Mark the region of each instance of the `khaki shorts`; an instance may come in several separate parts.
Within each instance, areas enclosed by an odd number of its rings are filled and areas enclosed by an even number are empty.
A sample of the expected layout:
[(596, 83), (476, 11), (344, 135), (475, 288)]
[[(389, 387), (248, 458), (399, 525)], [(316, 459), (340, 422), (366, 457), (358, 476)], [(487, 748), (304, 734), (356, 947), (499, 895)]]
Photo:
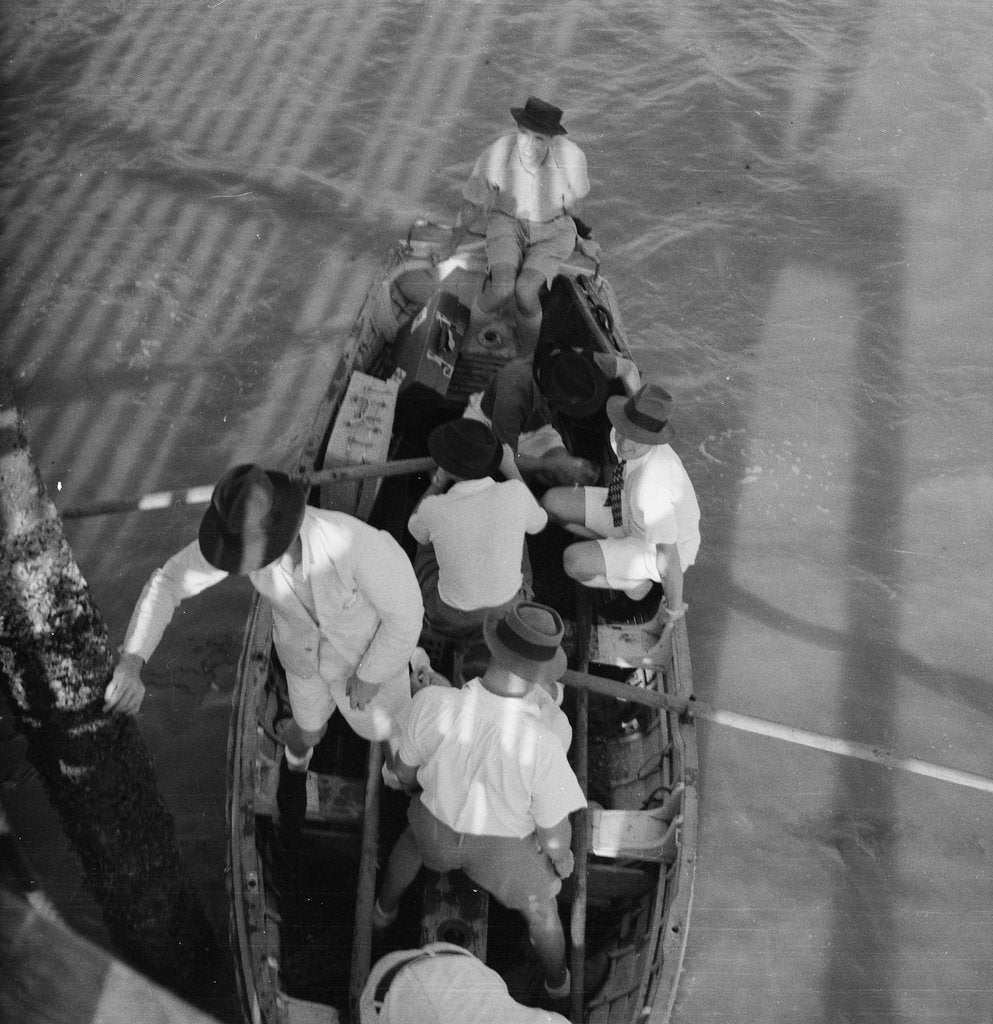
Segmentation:
[(510, 265), (516, 268), (534, 270), (542, 274), (549, 287), (563, 262), (574, 251), (577, 235), (573, 218), (564, 214), (548, 222), (523, 221), (495, 211), (488, 217), (485, 244), (488, 263), (491, 268), (497, 265)]
[(661, 583), (661, 578), (658, 568), (658, 547), (640, 538), (626, 535), (623, 527), (614, 526), (611, 508), (605, 505), (609, 489), (602, 487), (585, 487), (585, 526), (602, 537), (598, 541), (606, 567), (605, 577), (609, 583), (623, 590), (629, 581), (650, 580)]
[(561, 881), (556, 874), (549, 858), (541, 849), (535, 833), (523, 838), (473, 835), (456, 832), (445, 825), (423, 806), (419, 797), (413, 797), (408, 810), (408, 818), (426, 867), (439, 872), (460, 869), (507, 908), (524, 912), (555, 897), (561, 888)]

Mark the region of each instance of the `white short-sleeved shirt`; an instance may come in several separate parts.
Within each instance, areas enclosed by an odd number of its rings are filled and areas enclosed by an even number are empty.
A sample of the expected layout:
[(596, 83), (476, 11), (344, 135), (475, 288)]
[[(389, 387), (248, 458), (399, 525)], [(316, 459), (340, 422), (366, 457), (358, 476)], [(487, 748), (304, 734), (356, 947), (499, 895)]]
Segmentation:
[(420, 800), (432, 814), (455, 831), (471, 834), (523, 838), (534, 832), (536, 827), (550, 828), (587, 803), (569, 762), (561, 738), (542, 721), (540, 704), (521, 698), (508, 698), (488, 692), (477, 677), (460, 689), (429, 687), (417, 694), (404, 715), (398, 755), (405, 764), (418, 768), (417, 778), (423, 789)]
[(521, 566), (526, 533), (536, 534), (546, 526), (547, 515), (524, 483), (515, 479), (497, 483), (490, 476), (482, 479), (456, 482), (447, 493), (426, 497), (410, 518), (408, 528), (416, 541), (433, 544), (439, 570), (438, 596), (451, 607), (466, 611), (500, 605), (512, 599), (522, 586)]
[(564, 214), (590, 191), (586, 155), (574, 142), (560, 135), (551, 137), (548, 154), (538, 168), (528, 168), (522, 159), (518, 145), (518, 132), (514, 130), (503, 135), (485, 149), (475, 162), (471, 175), (463, 190), (463, 197), (482, 206), (489, 201), (491, 190), (496, 193), (495, 209), (519, 220), (546, 222)]
[[(626, 461), (622, 502), (624, 527), (629, 536), (641, 538), (651, 545), (676, 543), (683, 568), (693, 565), (700, 543), (700, 509), (692, 483), (679, 457), (669, 444), (652, 446), (645, 455)], [(615, 434), (612, 430), (610, 442), (615, 443)]]

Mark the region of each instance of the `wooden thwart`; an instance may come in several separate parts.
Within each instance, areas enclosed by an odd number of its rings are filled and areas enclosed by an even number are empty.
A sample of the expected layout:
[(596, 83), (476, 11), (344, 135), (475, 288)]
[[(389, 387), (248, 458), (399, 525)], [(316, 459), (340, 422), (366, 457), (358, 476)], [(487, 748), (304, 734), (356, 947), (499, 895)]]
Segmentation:
[(645, 860), (669, 864), (676, 858), (678, 835), (682, 822), (682, 816), (677, 816), (667, 823), (660, 809), (642, 811), (636, 810), (609, 810), (593, 807), (589, 811), (590, 844), (592, 852), (598, 856), (634, 860)]

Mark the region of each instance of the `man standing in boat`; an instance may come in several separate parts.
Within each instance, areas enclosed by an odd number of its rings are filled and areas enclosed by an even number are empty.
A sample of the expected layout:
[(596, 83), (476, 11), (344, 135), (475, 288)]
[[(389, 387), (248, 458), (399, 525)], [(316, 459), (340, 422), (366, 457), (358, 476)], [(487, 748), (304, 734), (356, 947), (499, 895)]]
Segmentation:
[(476, 320), (494, 315), (503, 302), (515, 300), (522, 353), (530, 356), (536, 347), (541, 321), (540, 289), (549, 283), (576, 245), (577, 232), (573, 215), (590, 188), (585, 153), (566, 137), (566, 129), (561, 125), (562, 109), (535, 97), (529, 97), (523, 107), (510, 108), (519, 128), (500, 137), (478, 157), (462, 194), (468, 205), (459, 216), (460, 227), (482, 212), (486, 214), (486, 249), (490, 279), (473, 309)]
[(336, 706), (359, 736), (371, 741), (387, 741), (394, 731), (397, 712), (411, 700), (408, 664), (421, 631), (423, 605), (410, 561), (392, 536), (343, 513), (308, 507), (302, 487), (284, 473), (244, 464), (223, 474), (200, 524), (199, 537), (152, 573), (132, 614), (115, 672), (106, 692), (106, 709), (136, 714), (145, 694), (139, 671), (155, 650), (179, 603), (235, 574), (248, 576), (254, 588), (271, 601), (273, 613), (273, 643), (285, 672), (293, 716), (282, 733), (289, 769), (304, 772)]
[(403, 785), (421, 784), (422, 792), (410, 801), (408, 825), (391, 852), (382, 887), (373, 909), (373, 926), (382, 930), (397, 920), (400, 898), (414, 881), (422, 865), (440, 872), (460, 869), (505, 906), (523, 914), (550, 999), (566, 998), (570, 989), (564, 935), (556, 900), (562, 881), (574, 871), (569, 814), (587, 805), (560, 738), (543, 722), (540, 705), (527, 697), (544, 680), (557, 680), (566, 668), (562, 619), (552, 607), (524, 601), (509, 612), (487, 618), (483, 633), (492, 658), (483, 675), (456, 689), (429, 686), (416, 695), (404, 715), (395, 770)]
[(621, 590), (634, 601), (646, 597), (653, 582), (663, 583), (664, 598), (645, 630), (657, 639), (666, 623), (682, 617), (686, 609), (683, 599), (683, 573), (695, 560), (700, 542), (699, 524), (700, 512), (693, 485), (681, 461), (669, 444), (674, 432), (669, 420), (673, 405), (672, 396), (657, 382), (648, 382), (631, 397), (612, 396), (605, 407), (612, 425), (611, 444), (618, 458), (608, 487), (552, 488), (541, 499), (551, 521), (560, 523), (572, 532), (589, 539), (570, 545), (562, 554), (565, 573), (585, 586)]

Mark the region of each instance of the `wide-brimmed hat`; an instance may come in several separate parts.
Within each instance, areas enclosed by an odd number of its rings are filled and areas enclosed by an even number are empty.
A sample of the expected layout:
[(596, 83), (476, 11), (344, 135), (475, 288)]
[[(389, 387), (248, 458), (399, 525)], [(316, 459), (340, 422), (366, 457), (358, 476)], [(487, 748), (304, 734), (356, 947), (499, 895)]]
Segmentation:
[(503, 454), (503, 447), (489, 426), (477, 420), (462, 418), (444, 423), (433, 430), (428, 439), (428, 451), (441, 468), (461, 479), (480, 479), (494, 474), (500, 465)]
[(589, 355), (567, 349), (553, 351), (538, 366), (536, 379), (539, 389), (551, 409), (573, 419), (585, 419), (600, 411), (603, 407), (607, 394), (607, 382), (604, 374)]
[(304, 489), (285, 473), (266, 470), (253, 464), (235, 466), (223, 475), (214, 488), (210, 505), (202, 518), (198, 538), (201, 551), (209, 563), (229, 573), (248, 573), (270, 564), (286, 552), (299, 532), (303, 520), (306, 502)]
[(536, 682), (543, 679), (558, 680), (567, 667), (567, 657), (561, 645), (564, 629), (561, 617), (555, 609), (533, 602), (523, 601), (506, 613), (490, 613), (484, 624), (484, 638), (493, 656), (500, 665), (522, 678)]
[(668, 420), (674, 405), (673, 397), (659, 384), (650, 382), (646, 384), (631, 397), (613, 396), (608, 399), (606, 405), (607, 415), (618, 433), (632, 440), (651, 445), (658, 445), (668, 442), (675, 433)]
[(552, 136), (566, 134), (566, 130), (561, 124), (562, 110), (556, 106), (533, 96), (527, 99), (524, 107), (511, 107), (511, 114), (520, 126), (542, 134)]

